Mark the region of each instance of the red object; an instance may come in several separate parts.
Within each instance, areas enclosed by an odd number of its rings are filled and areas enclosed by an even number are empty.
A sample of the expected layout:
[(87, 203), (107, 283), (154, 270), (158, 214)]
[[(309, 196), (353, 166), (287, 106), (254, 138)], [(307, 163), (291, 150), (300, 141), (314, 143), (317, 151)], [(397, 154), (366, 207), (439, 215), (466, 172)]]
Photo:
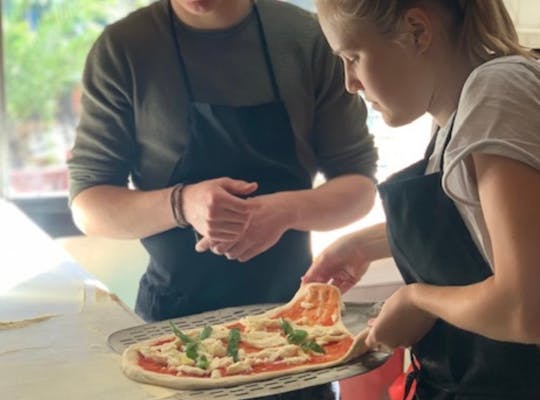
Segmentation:
[(19, 194), (27, 193), (67, 191), (68, 189), (68, 173), (67, 166), (63, 165), (61, 166), (55, 166), (30, 168), (10, 171), (9, 184), (10, 182), (10, 189)]
[[(341, 400), (387, 400), (390, 387), (398, 379), (403, 375), (404, 349), (395, 349), (393, 354), (388, 361), (378, 368), (368, 373), (340, 381), (340, 388)], [(390, 398), (394, 400), (394, 396)], [(403, 400), (402, 396), (399, 400)]]
[(407, 371), (400, 374), (390, 386), (388, 389), (388, 392), (390, 400), (413, 400), (416, 387), (416, 381), (413, 381), (410, 391), (406, 399), (404, 397), (405, 393), (406, 379), (407, 375), (413, 370), (412, 365), (410, 365)]

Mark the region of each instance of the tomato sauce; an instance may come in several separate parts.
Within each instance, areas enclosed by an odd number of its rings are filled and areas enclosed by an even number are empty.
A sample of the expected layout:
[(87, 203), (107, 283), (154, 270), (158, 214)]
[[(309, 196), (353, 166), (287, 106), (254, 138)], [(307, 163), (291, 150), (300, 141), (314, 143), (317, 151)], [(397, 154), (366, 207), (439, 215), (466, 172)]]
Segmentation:
[(168, 343), (175, 341), (176, 338), (174, 337), (170, 337), (172, 338), (169, 338), (157, 341), (156, 342), (151, 344), (153, 346), (157, 346)]
[[(339, 310), (340, 304), (340, 296), (337, 290), (330, 288), (312, 288), (306, 295), (296, 301), (288, 308), (274, 315), (275, 318), (281, 318), (295, 321), (304, 317), (308, 320), (310, 324), (319, 324), (325, 326), (332, 326), (335, 322), (332, 317)], [(300, 304), (304, 302), (312, 304), (312, 308), (305, 308)]]
[(254, 346), (248, 344), (244, 342), (240, 341), (238, 348), (244, 350), (247, 354), (252, 353), (260, 351), (261, 349)]
[(315, 364), (323, 363), (335, 360), (345, 355), (348, 351), (353, 343), (353, 339), (351, 337), (347, 337), (339, 341), (327, 344), (323, 346), (326, 353), (322, 354), (315, 353), (310, 363)]
[(163, 374), (173, 375), (173, 376), (177, 375), (177, 371), (168, 369), (167, 365), (161, 364), (151, 359), (147, 358), (140, 354), (139, 353), (138, 360), (138, 365), (145, 370)]
[(235, 328), (239, 329), (240, 332), (244, 332), (245, 331), (245, 327), (242, 323), (238, 322), (235, 322), (225, 326), (229, 329), (231, 329)]
[(325, 354), (320, 354), (312, 353), (311, 358), (309, 361), (299, 364), (276, 363), (266, 364), (261, 364), (253, 366), (250, 374), (257, 373), (275, 371), (279, 371), (293, 368), (298, 366), (309, 365), (315, 365), (330, 362), (340, 358), (346, 354), (352, 344), (353, 340), (350, 336), (340, 341), (328, 344), (323, 346), (326, 352)]

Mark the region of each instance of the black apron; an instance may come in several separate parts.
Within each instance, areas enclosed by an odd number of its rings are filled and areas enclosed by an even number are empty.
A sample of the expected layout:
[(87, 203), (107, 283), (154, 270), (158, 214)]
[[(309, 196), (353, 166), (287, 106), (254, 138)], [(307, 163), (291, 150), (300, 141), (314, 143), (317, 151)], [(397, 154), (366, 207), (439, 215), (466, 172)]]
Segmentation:
[[(309, 232), (288, 230), (272, 248), (245, 263), (229, 260), (225, 257), (215, 255), (210, 252), (197, 253), (194, 249), (198, 237), (192, 228), (176, 228), (141, 240), (150, 255), (149, 267), (141, 279), (136, 305), (136, 312), (147, 321), (162, 320), (232, 306), (260, 303), (284, 302), (289, 300), (300, 286), (300, 279), (312, 261)], [(267, 103), (249, 106), (233, 107), (195, 101), (187, 70), (180, 49), (174, 13), (169, 0), (170, 25), (180, 69), (189, 100), (188, 120), (189, 140), (185, 153), (176, 165), (168, 183), (169, 187), (180, 182), (188, 184), (224, 176), (259, 183), (255, 196), (279, 191), (309, 189), (312, 184), (310, 175), (299, 163), (296, 153), (295, 137), (287, 111), (281, 99), (258, 10), (253, 5), (258, 24), (261, 43), (275, 100)]]
[[(443, 162), (441, 158), (440, 172), (424, 175), (435, 144), (435, 136), (429, 145), (424, 159), (395, 174), (378, 187), (386, 215), (388, 239), (394, 259), (406, 283), (421, 282), (440, 286), (473, 284), (484, 280), (493, 274), (490, 267), (481, 255), (452, 200), (443, 192), (441, 179)], [(417, 380), (416, 399), (443, 399), (468, 400), (477, 399), (540, 400), (540, 349), (533, 345), (526, 345), (496, 341), (457, 328), (438, 319), (434, 326), (412, 349), (412, 353), (420, 365), (408, 378)], [(443, 155), (451, 135), (451, 128), (444, 146)]]

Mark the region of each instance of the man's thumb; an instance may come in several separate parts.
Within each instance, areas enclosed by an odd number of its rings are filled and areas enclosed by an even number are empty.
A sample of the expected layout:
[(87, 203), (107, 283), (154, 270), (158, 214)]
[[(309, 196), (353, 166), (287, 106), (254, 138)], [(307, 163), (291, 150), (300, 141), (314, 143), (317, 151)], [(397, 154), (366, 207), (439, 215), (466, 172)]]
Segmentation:
[(240, 180), (230, 179), (229, 178), (223, 181), (223, 188), (232, 194), (239, 195), (248, 195), (256, 191), (258, 187), (257, 182), (248, 182)]

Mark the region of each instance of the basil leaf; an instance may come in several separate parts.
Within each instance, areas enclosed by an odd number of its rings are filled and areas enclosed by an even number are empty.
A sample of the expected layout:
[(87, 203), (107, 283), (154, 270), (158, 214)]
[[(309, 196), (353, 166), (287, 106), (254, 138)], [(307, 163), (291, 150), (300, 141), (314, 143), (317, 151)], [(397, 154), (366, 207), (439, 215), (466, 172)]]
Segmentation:
[(198, 339), (203, 340), (210, 337), (212, 333), (212, 329), (213, 330), (211, 326), (208, 325), (204, 327), (204, 328), (201, 332)]
[(293, 333), (293, 329), (289, 322), (284, 319), (281, 319), (281, 327), (285, 334), (285, 335), (289, 335)]
[(191, 342), (186, 344), (185, 349), (187, 357), (188, 357), (193, 360), (196, 361), (198, 357), (198, 343), (194, 342)]
[(232, 357), (234, 362), (238, 362), (238, 345), (240, 341), (240, 330), (237, 328), (233, 328), (229, 331), (229, 335), (227, 347), (227, 355), (231, 356)]
[(324, 354), (326, 353), (323, 347), (316, 343), (316, 342), (312, 340), (310, 341), (303, 342), (301, 346), (304, 351), (310, 351), (316, 353)]
[(208, 369), (210, 363), (205, 355), (201, 355), (198, 359), (196, 363), (196, 367), (200, 368), (204, 370)]
[(289, 343), (299, 345), (305, 341), (305, 340), (308, 336), (308, 332), (304, 330), (294, 330), (288, 335), (287, 339)]
[(180, 330), (176, 327), (172, 321), (169, 321), (169, 323), (171, 327), (174, 334), (185, 344), (190, 343), (195, 341), (189, 336), (185, 334)]

